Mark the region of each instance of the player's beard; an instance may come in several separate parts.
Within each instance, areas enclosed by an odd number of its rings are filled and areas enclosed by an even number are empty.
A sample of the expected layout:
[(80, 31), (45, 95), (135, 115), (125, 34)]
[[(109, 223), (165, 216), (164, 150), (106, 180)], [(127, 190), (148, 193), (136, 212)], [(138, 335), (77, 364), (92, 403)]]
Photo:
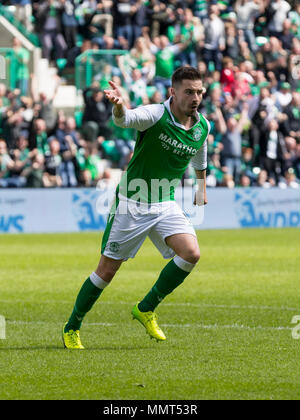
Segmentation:
[(196, 111), (191, 111), (193, 112), (187, 112), (184, 114), (188, 117), (194, 117), (196, 115)]
[(185, 113), (186, 116), (191, 117), (195, 116), (197, 112), (199, 105), (195, 104), (195, 107), (193, 108), (188, 109)]

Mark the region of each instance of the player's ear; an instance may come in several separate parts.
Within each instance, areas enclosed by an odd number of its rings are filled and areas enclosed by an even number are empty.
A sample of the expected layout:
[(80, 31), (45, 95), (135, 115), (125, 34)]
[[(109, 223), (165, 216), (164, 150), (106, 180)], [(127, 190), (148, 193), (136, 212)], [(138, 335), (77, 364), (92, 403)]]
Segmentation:
[(170, 92), (172, 96), (175, 96), (175, 90), (173, 86), (170, 88)]

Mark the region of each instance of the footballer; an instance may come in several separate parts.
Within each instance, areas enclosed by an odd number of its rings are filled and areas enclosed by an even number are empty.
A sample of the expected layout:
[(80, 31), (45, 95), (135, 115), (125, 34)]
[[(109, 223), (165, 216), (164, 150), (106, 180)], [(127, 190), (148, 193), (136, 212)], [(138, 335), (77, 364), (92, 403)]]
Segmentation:
[(124, 261), (135, 256), (148, 236), (164, 258), (169, 260), (148, 292), (131, 310), (132, 316), (140, 322), (150, 336), (158, 341), (166, 341), (166, 336), (158, 324), (155, 309), (163, 300), (168, 295), (181, 284), (194, 268), (201, 256), (195, 230), (174, 199), (175, 190), (190, 162), (194, 168), (202, 189), (201, 193), (202, 199), (193, 203), (200, 205), (207, 203), (206, 193), (207, 139), (210, 129), (210, 123), (198, 110), (205, 89), (202, 84), (201, 75), (196, 68), (184, 66), (177, 69), (172, 76), (171, 97), (163, 103), (147, 105), (132, 109), (126, 109), (120, 90), (114, 83), (109, 81), (111, 88), (104, 91), (106, 97), (113, 105), (113, 120), (116, 125), (123, 128), (133, 128), (137, 130), (137, 139), (133, 156), (117, 188), (114, 202), (109, 215), (102, 241), (100, 261), (96, 269), (83, 284), (80, 290), (70, 317), (63, 328), (63, 343), (67, 349), (83, 349), (79, 332), (84, 317), (112, 280)]

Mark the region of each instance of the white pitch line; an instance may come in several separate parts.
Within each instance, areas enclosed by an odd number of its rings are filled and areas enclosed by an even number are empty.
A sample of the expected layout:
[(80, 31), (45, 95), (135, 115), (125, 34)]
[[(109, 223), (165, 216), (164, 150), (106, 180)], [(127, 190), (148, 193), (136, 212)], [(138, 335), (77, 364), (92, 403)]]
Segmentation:
[[(280, 326), (251, 326), (236, 324), (229, 324), (225, 325), (217, 324), (196, 324), (198, 323), (190, 324), (171, 324), (165, 323), (160, 325), (163, 327), (172, 328), (187, 328), (210, 329), (230, 329), (253, 330), (270, 330), (275, 331), (288, 330), (292, 330), (292, 327)], [(11, 320), (7, 320), (6, 323), (16, 325), (46, 325), (52, 324), (56, 325), (61, 324), (57, 322), (37, 321), (31, 321)], [(112, 323), (90, 322), (86, 322), (85, 325), (88, 326), (100, 326), (107, 327), (120, 326), (120, 323)]]
[(223, 325), (215, 324), (208, 325), (200, 324), (160, 324), (163, 326), (170, 327), (174, 327), (179, 328), (177, 327), (190, 328), (211, 329), (236, 329), (257, 330), (279, 330), (277, 331), (284, 330), (292, 330), (292, 328), (288, 327), (279, 326), (275, 327), (269, 326), (271, 327), (257, 326), (248, 326), (236, 324)]
[[(58, 325), (61, 323), (57, 322), (39, 321), (31, 321), (13, 320), (6, 320), (6, 324), (19, 325)], [(85, 325), (90, 325), (103, 326), (108, 327), (120, 325), (116, 323), (85, 323)]]
[[(287, 311), (299, 311), (300, 313), (300, 308), (290, 307), (280, 306), (282, 307), (263, 305), (232, 305), (218, 304), (194, 303), (186, 302), (172, 303), (164, 302), (162, 306), (179, 307), (181, 306), (186, 307), (205, 308), (228, 309), (255, 310), (264, 310)], [(71, 304), (74, 302), (62, 300), (41, 300), (40, 304), (44, 305), (51, 304)], [(101, 305), (126, 305), (129, 307), (133, 305), (137, 302), (121, 302), (101, 301)], [(25, 303), (32, 303), (36, 304), (36, 302), (32, 300), (13, 300), (0, 300), (0, 304)]]

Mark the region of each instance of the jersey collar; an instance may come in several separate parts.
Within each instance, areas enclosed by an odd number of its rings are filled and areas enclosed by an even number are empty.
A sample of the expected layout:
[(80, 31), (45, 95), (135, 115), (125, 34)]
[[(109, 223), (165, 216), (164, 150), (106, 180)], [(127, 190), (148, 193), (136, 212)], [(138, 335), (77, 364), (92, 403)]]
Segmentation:
[(200, 119), (198, 112), (196, 114), (196, 121), (194, 125), (188, 129), (183, 125), (176, 121), (174, 116), (171, 111), (170, 105), (173, 97), (172, 96), (164, 102), (164, 105), (172, 119), (172, 123), (176, 126), (186, 131), (188, 131), (195, 127), (198, 123), (199, 123)]

